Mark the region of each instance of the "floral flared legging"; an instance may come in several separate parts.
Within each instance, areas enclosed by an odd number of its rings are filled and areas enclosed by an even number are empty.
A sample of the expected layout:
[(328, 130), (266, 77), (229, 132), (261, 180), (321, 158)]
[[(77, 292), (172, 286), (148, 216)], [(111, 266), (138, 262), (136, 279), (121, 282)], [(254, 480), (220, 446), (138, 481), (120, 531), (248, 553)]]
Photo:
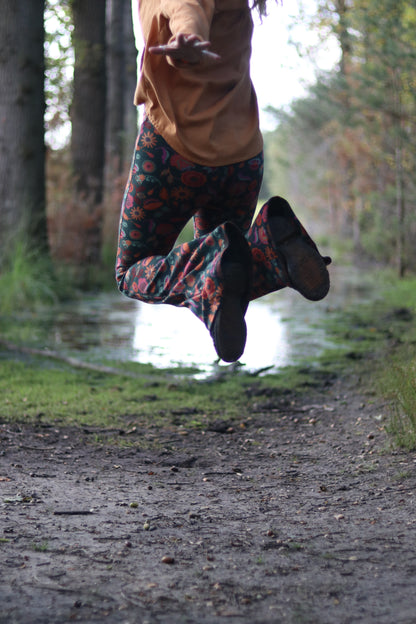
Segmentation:
[[(220, 261), (230, 242), (224, 224), (229, 220), (239, 227), (250, 245), (252, 256), (252, 268), (250, 300), (287, 286), (286, 274), (272, 243), (267, 224), (268, 208), (266, 203), (252, 225), (263, 173), (263, 155), (229, 166), (211, 167), (194, 164), (178, 154), (168, 145), (147, 118), (141, 127), (122, 204), (116, 267), (116, 278), (120, 291), (129, 297), (150, 303), (163, 303), (188, 307), (210, 329), (222, 298), (222, 287)], [(178, 235), (192, 217), (195, 237), (192, 241), (175, 246)]]

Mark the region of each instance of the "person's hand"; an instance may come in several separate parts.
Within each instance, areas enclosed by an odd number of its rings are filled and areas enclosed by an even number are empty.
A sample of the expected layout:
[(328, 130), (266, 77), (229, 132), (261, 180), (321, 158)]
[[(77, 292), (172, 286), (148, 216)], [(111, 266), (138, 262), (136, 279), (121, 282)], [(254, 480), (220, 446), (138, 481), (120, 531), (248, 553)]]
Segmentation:
[(206, 41), (202, 41), (195, 35), (178, 34), (170, 44), (151, 47), (149, 49), (150, 54), (168, 56), (173, 60), (191, 64), (197, 64), (204, 58), (210, 59), (215, 61), (220, 59), (220, 56), (208, 50), (210, 46), (210, 42)]

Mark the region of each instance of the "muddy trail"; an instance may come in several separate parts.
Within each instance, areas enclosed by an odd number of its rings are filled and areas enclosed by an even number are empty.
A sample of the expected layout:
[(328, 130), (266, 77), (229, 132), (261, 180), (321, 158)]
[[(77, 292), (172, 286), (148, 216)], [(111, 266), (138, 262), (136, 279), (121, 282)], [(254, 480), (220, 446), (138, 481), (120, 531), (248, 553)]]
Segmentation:
[(130, 624), (228, 623), (409, 624), (416, 623), (416, 521), (415, 510), (416, 454), (392, 451), (384, 428), (385, 408), (373, 395), (364, 392), (356, 376), (339, 379), (324, 379), (306, 394), (285, 393), (252, 386), (246, 390), (251, 408), (231, 427), (220, 419), (204, 429), (170, 427), (160, 430), (136, 428), (129, 432), (129, 445), (114, 444), (119, 432), (45, 425), (1, 424), (0, 476), (1, 540), (0, 622), (6, 624), (62, 624), (68, 622)]

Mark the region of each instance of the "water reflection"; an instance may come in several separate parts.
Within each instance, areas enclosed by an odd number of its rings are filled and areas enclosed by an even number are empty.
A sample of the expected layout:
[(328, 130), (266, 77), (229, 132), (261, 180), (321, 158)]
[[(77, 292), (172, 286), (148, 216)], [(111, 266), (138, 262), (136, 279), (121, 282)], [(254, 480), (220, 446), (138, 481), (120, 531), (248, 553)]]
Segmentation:
[[(202, 371), (210, 372), (217, 360), (210, 336), (201, 322), (188, 310), (165, 305), (150, 305), (130, 300), (116, 293), (85, 299), (77, 304), (61, 308), (47, 320), (51, 345), (62, 351), (78, 351), (78, 356), (85, 355), (90, 360), (106, 358), (116, 360), (149, 363), (159, 367), (169, 367), (175, 365), (196, 366)], [(368, 280), (364, 285), (362, 276), (350, 269), (344, 271), (332, 270), (332, 286), (329, 296), (322, 302), (312, 303), (305, 300), (297, 293), (288, 288), (251, 303), (246, 316), (248, 331), (247, 346), (241, 361), (247, 370), (256, 370), (267, 367), (277, 368), (301, 362), (305, 358), (317, 357), (330, 343), (321, 320), (345, 305), (372, 295)]]
[[(134, 327), (133, 348), (135, 352), (133, 359), (139, 362), (150, 362), (156, 366), (167, 367), (173, 365), (196, 365), (199, 369), (207, 371), (211, 368), (216, 358), (212, 341), (205, 327), (189, 310), (165, 306), (137, 305), (134, 317)], [(274, 310), (266, 303), (254, 302), (250, 305), (247, 315), (248, 338), (245, 352), (240, 362), (251, 369), (272, 365), (279, 361), (281, 366), (288, 363), (288, 340), (285, 327), (279, 310)]]

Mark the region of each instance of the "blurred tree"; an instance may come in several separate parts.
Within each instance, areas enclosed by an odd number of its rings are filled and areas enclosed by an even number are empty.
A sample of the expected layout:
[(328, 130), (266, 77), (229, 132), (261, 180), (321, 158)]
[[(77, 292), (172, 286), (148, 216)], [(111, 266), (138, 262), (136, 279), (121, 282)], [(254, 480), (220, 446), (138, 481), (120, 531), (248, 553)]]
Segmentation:
[(17, 232), (29, 236), (34, 246), (47, 249), (47, 235), (45, 205), (44, 130), (44, 35), (43, 22), (44, 0), (32, 0), (28, 3), (24, 0), (0, 0), (0, 85), (0, 246), (3, 250)]
[(131, 0), (107, 0), (107, 68), (108, 74), (107, 107), (106, 157), (105, 176), (105, 198), (102, 239), (103, 247), (103, 255), (109, 263), (114, 261), (121, 201), (126, 181), (138, 128), (137, 110), (133, 103), (133, 99), (137, 81), (137, 54), (133, 26)]
[(108, 14), (107, 25), (107, 68), (108, 72), (107, 113), (107, 145), (106, 154), (109, 177), (123, 173), (130, 162), (137, 131), (137, 113), (133, 103), (133, 98), (137, 80), (137, 56), (133, 28), (131, 0), (107, 0), (107, 10)]
[(101, 243), (101, 204), (103, 196), (105, 149), (106, 97), (106, 0), (96, 0), (87, 2), (83, 0), (72, 0), (73, 24), (74, 22), (73, 41), (75, 56), (73, 91), (71, 110), (72, 133), (71, 148), (76, 210), (82, 215), (79, 225), (79, 248), (83, 249), (83, 255), (76, 260), (94, 265), (100, 259)]
[(413, 1), (406, 0), (356, 0), (353, 26), (358, 32), (355, 48), (356, 62), (351, 77), (351, 90), (354, 100), (355, 120), (373, 146), (373, 161), (383, 173), (381, 190), (371, 198), (366, 198), (369, 207), (382, 212), (382, 218), (379, 222), (379, 240), (383, 240), (385, 248), (389, 240), (398, 274), (403, 275), (415, 245), (415, 213), (416, 201), (415, 188), (416, 166), (415, 148), (416, 124), (416, 92), (414, 88), (416, 81), (416, 42), (414, 36), (416, 25), (416, 8)]
[[(295, 196), (309, 207), (329, 205), (332, 222), (340, 236), (354, 241), (356, 252), (386, 264), (395, 264), (400, 276), (409, 268), (416, 268), (416, 72), (416, 8), (411, 0), (318, 0), (318, 10), (314, 18), (314, 27), (320, 29), (323, 36), (336, 35), (340, 50), (340, 63), (333, 71), (319, 76), (306, 97), (294, 102), (288, 115), (276, 112), (279, 125), (276, 135), (281, 143), (279, 152), (284, 155), (287, 183)], [(270, 138), (265, 147), (270, 150)]]

